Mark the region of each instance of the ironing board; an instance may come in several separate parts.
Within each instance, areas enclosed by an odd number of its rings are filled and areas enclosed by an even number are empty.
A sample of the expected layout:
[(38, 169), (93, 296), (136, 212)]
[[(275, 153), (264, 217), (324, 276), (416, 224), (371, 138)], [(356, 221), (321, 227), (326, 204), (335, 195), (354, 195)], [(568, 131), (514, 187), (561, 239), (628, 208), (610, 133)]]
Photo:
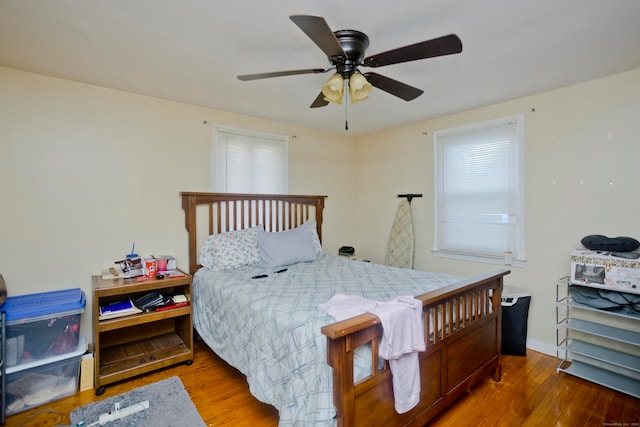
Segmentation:
[(394, 218), (388, 242), (385, 260), (385, 264), (392, 266), (409, 269), (413, 268), (414, 240), (410, 201), (407, 199), (400, 202)]

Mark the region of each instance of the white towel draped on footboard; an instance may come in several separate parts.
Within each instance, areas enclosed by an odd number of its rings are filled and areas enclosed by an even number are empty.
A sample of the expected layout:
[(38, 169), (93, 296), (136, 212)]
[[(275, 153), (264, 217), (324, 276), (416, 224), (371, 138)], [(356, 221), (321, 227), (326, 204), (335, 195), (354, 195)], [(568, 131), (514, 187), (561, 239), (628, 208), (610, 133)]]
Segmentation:
[(418, 404), (420, 397), (420, 378), (418, 352), (425, 350), (425, 346), (422, 315), (422, 303), (412, 296), (398, 296), (388, 302), (383, 302), (369, 299), (355, 295), (336, 294), (325, 303), (319, 305), (319, 309), (330, 315), (334, 320), (339, 321), (367, 312), (374, 314), (380, 318), (383, 329), (383, 335), (379, 348), (380, 357), (388, 360), (393, 377), (394, 402), (396, 411), (401, 414), (407, 412)]

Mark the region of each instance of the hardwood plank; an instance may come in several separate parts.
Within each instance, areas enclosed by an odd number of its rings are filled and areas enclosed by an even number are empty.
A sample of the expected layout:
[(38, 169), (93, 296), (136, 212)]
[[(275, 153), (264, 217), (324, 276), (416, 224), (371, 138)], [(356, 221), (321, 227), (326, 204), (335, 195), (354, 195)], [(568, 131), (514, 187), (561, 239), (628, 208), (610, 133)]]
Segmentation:
[[(631, 427), (640, 426), (640, 400), (612, 390), (569, 375), (555, 373), (556, 359), (550, 356), (528, 350), (527, 357), (515, 356), (503, 356), (503, 377), (499, 384), (487, 378), (462, 397), (449, 409), (431, 422), (428, 426), (441, 427), (463, 425), (508, 427), (515, 426), (566, 426), (570, 427), (620, 425)], [(128, 391), (133, 388), (176, 375), (180, 377), (207, 426), (274, 427), (278, 424), (278, 412), (269, 405), (257, 401), (249, 392), (245, 377), (214, 354), (202, 342), (196, 342), (193, 365), (180, 364), (108, 386), (103, 396), (95, 396), (94, 390), (90, 390), (8, 417), (6, 421), (7, 426), (35, 426), (50, 427), (69, 424), (69, 413), (77, 407)]]

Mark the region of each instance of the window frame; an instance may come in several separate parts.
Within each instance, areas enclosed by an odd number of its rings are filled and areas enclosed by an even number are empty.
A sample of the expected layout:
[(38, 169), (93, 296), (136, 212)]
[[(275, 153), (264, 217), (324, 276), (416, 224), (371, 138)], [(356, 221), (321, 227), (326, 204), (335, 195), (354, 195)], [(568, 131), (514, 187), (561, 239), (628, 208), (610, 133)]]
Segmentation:
[[(438, 257), (496, 264), (522, 266), (526, 263), (525, 248), (524, 169), (524, 114), (519, 114), (441, 130), (434, 132), (434, 221), (433, 254)], [(512, 149), (515, 150), (512, 161), (516, 164), (509, 163), (515, 170), (513, 183), (516, 189), (514, 200), (515, 204), (514, 212), (508, 212), (509, 215), (515, 215), (516, 223), (513, 229), (516, 234), (515, 248), (505, 248), (504, 254), (500, 255), (470, 251), (453, 251), (439, 248), (443, 231), (439, 228), (442, 187), (441, 176), (443, 166), (440, 154), (444, 143), (438, 138), (472, 133), (500, 127), (511, 123), (515, 124), (515, 138)]]

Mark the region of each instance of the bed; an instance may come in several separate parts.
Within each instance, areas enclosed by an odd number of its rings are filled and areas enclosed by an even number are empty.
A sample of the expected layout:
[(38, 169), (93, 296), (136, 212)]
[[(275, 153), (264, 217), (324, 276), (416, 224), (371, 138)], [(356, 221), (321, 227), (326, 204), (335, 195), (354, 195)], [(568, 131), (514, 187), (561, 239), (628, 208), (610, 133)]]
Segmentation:
[[(194, 274), (193, 287), (194, 327), (200, 338), (217, 354), (244, 374), (254, 397), (279, 409), (280, 426), (314, 425), (321, 426), (424, 425), (478, 382), (490, 375), (496, 381), (501, 381), (501, 295), (504, 277), (510, 271), (501, 269), (468, 279), (442, 274), (395, 268), (327, 254), (321, 248), (324, 196), (269, 195), (183, 192), (181, 196), (189, 245), (189, 271)], [(399, 414), (394, 408), (392, 377), (388, 362), (379, 357), (379, 347), (383, 332), (380, 319), (369, 312), (337, 322), (317, 307), (338, 293), (363, 296), (379, 301), (387, 301), (398, 295), (412, 295), (422, 304), (425, 350), (419, 353), (420, 401), (412, 410)], [(290, 259), (256, 264), (254, 255), (247, 257), (237, 249), (238, 235), (245, 245), (256, 229), (263, 239), (300, 236), (303, 230), (312, 236), (314, 256), (308, 260), (308, 247), (287, 252)]]

